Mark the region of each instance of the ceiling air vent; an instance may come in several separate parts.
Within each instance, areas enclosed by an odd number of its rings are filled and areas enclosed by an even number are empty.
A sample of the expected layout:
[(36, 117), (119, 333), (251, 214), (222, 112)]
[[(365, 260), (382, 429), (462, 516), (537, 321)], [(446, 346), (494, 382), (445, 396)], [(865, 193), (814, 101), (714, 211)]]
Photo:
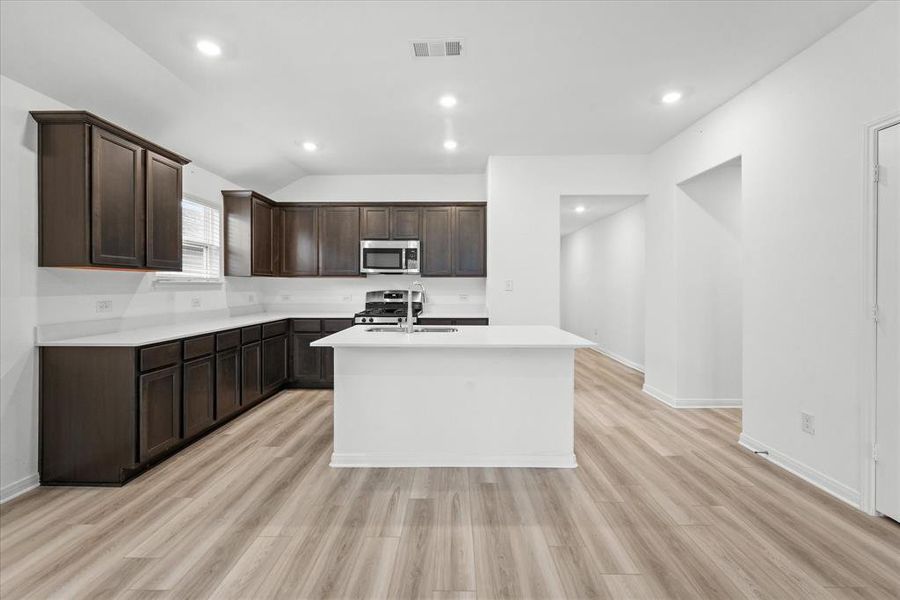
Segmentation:
[(463, 50), (463, 41), (460, 39), (433, 39), (429, 40), (422, 40), (412, 41), (411, 44), (413, 57), (417, 58), (462, 56)]

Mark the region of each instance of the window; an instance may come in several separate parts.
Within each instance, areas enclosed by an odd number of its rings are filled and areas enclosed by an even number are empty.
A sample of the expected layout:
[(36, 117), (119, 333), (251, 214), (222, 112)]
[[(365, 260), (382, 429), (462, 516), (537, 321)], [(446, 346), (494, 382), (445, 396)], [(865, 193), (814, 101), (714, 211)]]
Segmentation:
[(161, 272), (157, 274), (157, 281), (188, 282), (221, 282), (220, 273), (220, 210), (204, 203), (184, 197), (182, 201), (182, 272)]

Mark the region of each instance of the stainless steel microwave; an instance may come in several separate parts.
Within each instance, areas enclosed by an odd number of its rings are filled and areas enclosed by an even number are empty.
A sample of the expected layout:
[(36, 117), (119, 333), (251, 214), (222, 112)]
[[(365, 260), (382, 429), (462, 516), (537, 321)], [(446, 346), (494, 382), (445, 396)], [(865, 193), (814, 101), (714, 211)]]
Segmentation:
[(366, 274), (420, 274), (419, 240), (398, 241), (364, 240), (360, 242), (360, 272)]

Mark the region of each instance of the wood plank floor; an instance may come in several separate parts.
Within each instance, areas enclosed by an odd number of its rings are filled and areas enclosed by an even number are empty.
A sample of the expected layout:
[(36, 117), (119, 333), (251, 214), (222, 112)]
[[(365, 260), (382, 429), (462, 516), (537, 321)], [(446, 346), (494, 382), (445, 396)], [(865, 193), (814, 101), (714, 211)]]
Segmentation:
[(443, 600), (481, 598), (712, 598), (833, 599), (897, 598), (900, 591), (900, 525), (888, 520), (868, 517), (738, 447), (740, 410), (673, 410), (640, 393), (641, 375), (588, 350), (577, 353), (576, 452), (580, 468), (573, 470), (493, 469), (330, 469), (332, 399), (329, 391), (286, 391), (122, 488), (41, 488), (0, 507), (0, 596), (4, 598), (430, 598)]

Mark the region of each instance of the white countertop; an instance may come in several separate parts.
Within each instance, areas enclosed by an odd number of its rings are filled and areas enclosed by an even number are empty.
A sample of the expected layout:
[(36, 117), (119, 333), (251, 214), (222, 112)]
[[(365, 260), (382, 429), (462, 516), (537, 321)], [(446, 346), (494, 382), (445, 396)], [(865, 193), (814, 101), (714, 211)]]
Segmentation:
[[(237, 316), (201, 319), (194, 322), (173, 323), (105, 332), (96, 334), (58, 339), (37, 339), (36, 346), (73, 347), (137, 347), (226, 330), (286, 319), (352, 319), (356, 311), (347, 310), (341, 312), (292, 310), (261, 312)], [(450, 306), (434, 306), (421, 316), (426, 317), (439, 318), (487, 317), (486, 309), (476, 307), (461, 309)]]
[(593, 342), (552, 326), (460, 326), (456, 332), (444, 333), (417, 333), (413, 334), (390, 332), (370, 332), (365, 330), (373, 326), (365, 325), (358, 325), (315, 341), (310, 345), (340, 348), (349, 347), (376, 348), (380, 347), (397, 348), (575, 348), (595, 346)]

